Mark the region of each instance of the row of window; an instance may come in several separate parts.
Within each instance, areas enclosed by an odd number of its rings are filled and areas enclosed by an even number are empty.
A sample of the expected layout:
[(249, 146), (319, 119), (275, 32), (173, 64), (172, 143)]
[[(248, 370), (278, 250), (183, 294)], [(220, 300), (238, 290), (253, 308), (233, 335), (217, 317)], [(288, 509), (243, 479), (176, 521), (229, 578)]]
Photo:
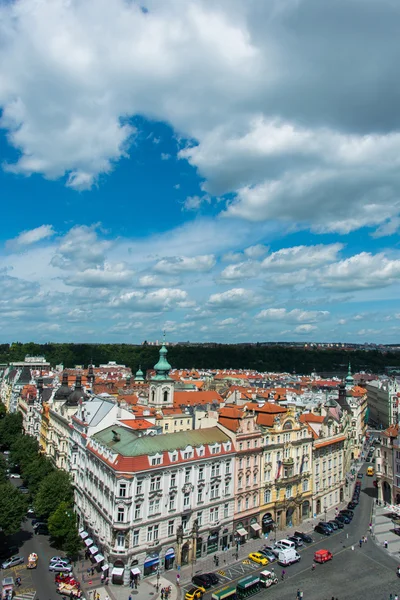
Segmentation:
[[(339, 456), (328, 459), (328, 461), (323, 461), (321, 467), (322, 465), (322, 473), (325, 473), (327, 469), (329, 470), (337, 467), (337, 465), (341, 466), (342, 464), (342, 456), (340, 453)], [(320, 469), (320, 463), (316, 461), (315, 466), (315, 472), (316, 476), (319, 475)]]
[[(194, 449), (187, 449), (180, 452), (182, 460), (188, 460), (194, 457)], [(150, 459), (150, 464), (153, 466), (161, 465), (163, 462), (161, 454), (156, 456), (152, 456)], [(210, 446), (210, 454), (219, 454), (223, 447), (219, 444), (215, 444), (212, 446)], [(171, 462), (177, 462), (179, 457), (178, 451), (173, 451), (169, 456)], [(205, 448), (201, 447), (196, 449), (196, 453), (197, 457), (205, 457)], [(231, 451), (231, 443), (227, 442), (225, 445), (225, 451)]]

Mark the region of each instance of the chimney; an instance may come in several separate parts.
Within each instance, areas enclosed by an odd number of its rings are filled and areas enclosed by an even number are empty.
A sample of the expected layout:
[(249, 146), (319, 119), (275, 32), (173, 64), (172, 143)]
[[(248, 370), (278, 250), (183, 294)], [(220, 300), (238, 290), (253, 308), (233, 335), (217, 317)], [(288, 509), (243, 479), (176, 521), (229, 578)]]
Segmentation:
[(121, 438), (120, 439), (120, 435), (116, 432), (118, 431), (112, 430), (113, 438), (113, 440), (111, 441), (118, 442), (119, 442)]

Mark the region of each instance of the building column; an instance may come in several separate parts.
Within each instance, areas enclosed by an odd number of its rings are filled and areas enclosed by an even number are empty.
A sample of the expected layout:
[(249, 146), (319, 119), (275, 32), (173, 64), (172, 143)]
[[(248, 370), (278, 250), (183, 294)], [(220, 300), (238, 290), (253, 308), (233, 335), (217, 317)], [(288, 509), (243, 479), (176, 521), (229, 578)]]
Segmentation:
[(176, 565), (180, 567), (181, 565), (181, 556), (183, 537), (183, 529), (182, 525), (179, 525), (177, 529), (176, 539), (177, 543), (177, 548)]

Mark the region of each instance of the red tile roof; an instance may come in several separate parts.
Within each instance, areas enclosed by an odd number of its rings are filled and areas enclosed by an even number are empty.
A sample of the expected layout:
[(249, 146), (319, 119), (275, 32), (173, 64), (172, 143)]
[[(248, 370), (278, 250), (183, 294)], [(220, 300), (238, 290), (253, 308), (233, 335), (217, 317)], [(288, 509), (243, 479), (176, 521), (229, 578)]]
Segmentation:
[(142, 418), (136, 419), (138, 418), (134, 419), (125, 419), (120, 421), (120, 423), (127, 425), (129, 427), (134, 430), (143, 430), (156, 427), (151, 423), (145, 419), (140, 419)]
[(189, 405), (202, 404), (206, 404), (215, 402), (219, 404), (223, 401), (219, 393), (214, 390), (204, 391), (201, 390), (196, 392), (194, 391), (174, 391), (174, 406)]

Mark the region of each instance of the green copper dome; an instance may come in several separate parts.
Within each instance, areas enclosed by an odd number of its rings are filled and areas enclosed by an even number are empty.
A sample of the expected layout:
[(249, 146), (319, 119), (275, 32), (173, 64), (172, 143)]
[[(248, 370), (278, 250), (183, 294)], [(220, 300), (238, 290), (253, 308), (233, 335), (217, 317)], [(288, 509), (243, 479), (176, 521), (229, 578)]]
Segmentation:
[(156, 372), (155, 377), (154, 375), (153, 380), (162, 380), (169, 379), (169, 371), (171, 370), (171, 366), (168, 362), (166, 356), (168, 352), (167, 348), (165, 346), (165, 342), (160, 349), (159, 354), (159, 359), (154, 368)]
[(135, 381), (144, 381), (144, 375), (142, 369), (141, 371), (141, 367), (139, 364), (139, 368), (137, 372), (136, 373), (135, 377)]
[(351, 365), (349, 361), (348, 370), (348, 374), (346, 378), (346, 382), (354, 382), (354, 379), (351, 372)]

